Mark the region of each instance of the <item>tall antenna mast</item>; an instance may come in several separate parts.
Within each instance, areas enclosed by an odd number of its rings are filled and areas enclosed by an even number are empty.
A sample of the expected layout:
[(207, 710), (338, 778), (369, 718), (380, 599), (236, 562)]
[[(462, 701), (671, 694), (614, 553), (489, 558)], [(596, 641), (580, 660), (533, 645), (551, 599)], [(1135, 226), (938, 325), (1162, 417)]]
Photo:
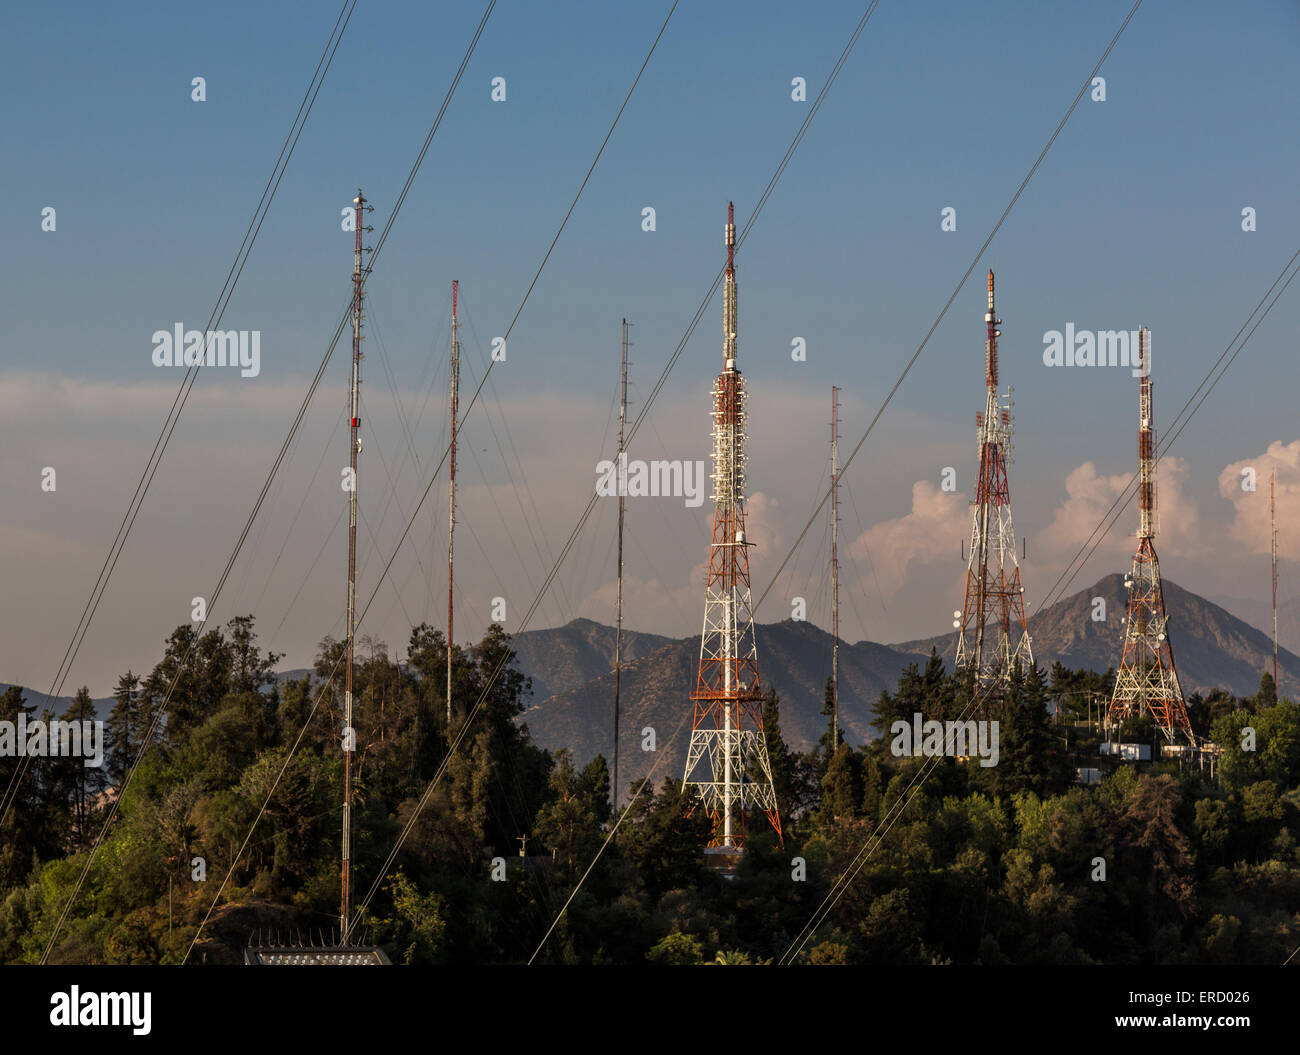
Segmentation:
[(1154, 541), (1157, 532), (1155, 470), (1156, 443), (1153, 400), (1153, 384), (1150, 374), (1150, 335), (1146, 328), (1139, 329), (1139, 360), (1143, 368), (1139, 383), (1139, 518), (1138, 546), (1126, 587), (1130, 592), (1124, 647), (1107, 716), (1110, 723), (1148, 712), (1169, 745), (1176, 744), (1181, 737), (1189, 746), (1195, 743), (1172, 653), (1160, 569)]
[(1278, 568), (1278, 539), (1275, 508), (1275, 495), (1276, 467), (1273, 467), (1270, 484), (1271, 559), (1272, 569), (1272, 605), (1273, 627), (1273, 669), (1276, 694), (1278, 679), (1278, 621), (1277, 598)]
[(745, 534), (745, 385), (737, 366), (737, 294), (734, 262), (735, 240), (734, 207), (729, 203), (726, 231), (727, 262), (724, 290), (724, 368), (715, 381), (713, 391), (714, 513), (698, 678), (694, 693), (694, 718), (682, 785), (696, 792), (714, 825), (708, 851), (721, 855), (728, 864), (744, 849), (747, 812), (761, 808), (779, 839), (783, 839), (762, 718), (763, 695), (759, 679), (752, 612), (747, 540)]
[(356, 546), (358, 515), (357, 474), (361, 443), (359, 435), (359, 399), (364, 283), (368, 270), (363, 265), (363, 236), (370, 228), (364, 224), (364, 212), (372, 211), (359, 188), (354, 204), (355, 241), (353, 283), (353, 350), (349, 400), (350, 464), (347, 615), (344, 685), (345, 695), (343, 741), (345, 764), (344, 797), (342, 816), (341, 903), (341, 945), (348, 945), (351, 922), (351, 891), (350, 887), (351, 843), (352, 759), (355, 749), (355, 733), (353, 727), (353, 673), (356, 603)]
[(615, 669), (613, 772), (613, 787), (612, 800), (616, 811), (620, 792), (619, 775), (619, 742), (623, 585), (623, 547), (626, 481), (625, 460), (625, 428), (627, 404), (627, 372), (628, 324), (625, 317), (622, 322), (619, 439), (617, 463), (618, 486), (618, 516)]
[(453, 606), (455, 499), (455, 474), (456, 466), (458, 391), (459, 384), (460, 346), (458, 335), (458, 280), (453, 280), (452, 291), (452, 339), (450, 377), (450, 434), (449, 489), (448, 587), (447, 645), (447, 679), (446, 692), (448, 735), (450, 737), (452, 721), (452, 665), (454, 634)]
[(838, 522), (838, 484), (839, 480), (838, 457), (838, 388), (832, 385), (831, 448), (831, 559), (832, 651), (832, 730), (831, 755), (837, 751), (839, 744), (838, 689), (838, 662), (839, 568), (837, 550)]
[(959, 629), (955, 665), (973, 670), (976, 690), (994, 692), (1009, 680), (1015, 660), (1020, 660), (1026, 670), (1034, 665), (1013, 530), (1007, 467), (1011, 434), (1010, 395), (1003, 404), (997, 395), (999, 320), (995, 314), (994, 273), (989, 270), (986, 320), (986, 404), (984, 412), (976, 417), (980, 451), (978, 477), (973, 507), (971, 543), (963, 609), (954, 613), (954, 628)]

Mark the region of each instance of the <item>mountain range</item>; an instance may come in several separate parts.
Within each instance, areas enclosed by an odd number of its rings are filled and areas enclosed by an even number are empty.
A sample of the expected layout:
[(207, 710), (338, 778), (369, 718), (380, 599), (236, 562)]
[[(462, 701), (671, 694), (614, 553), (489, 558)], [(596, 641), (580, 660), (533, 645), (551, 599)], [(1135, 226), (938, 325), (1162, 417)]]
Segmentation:
[[(533, 694), (522, 717), (536, 742), (552, 751), (568, 746), (579, 764), (612, 751), (613, 660), (615, 629), (588, 619), (576, 619), (560, 627), (523, 631), (512, 638), (519, 669), (532, 678)], [(682, 639), (624, 630), (621, 688), (620, 784), (644, 775), (659, 761), (654, 779), (680, 774), (689, 737), (692, 708), (689, 697), (696, 681), (700, 647), (698, 635)], [(1175, 660), (1185, 695), (1221, 687), (1237, 695), (1252, 695), (1272, 661), (1271, 637), (1220, 606), (1165, 579), (1164, 588)], [(831, 635), (808, 621), (756, 625), (759, 670), (764, 687), (775, 687), (780, 695), (782, 732), (793, 750), (809, 751), (827, 728), (821, 711), (831, 663)], [(1046, 671), (1058, 660), (1068, 667), (1104, 671), (1118, 664), (1122, 648), (1127, 600), (1122, 574), (1115, 574), (1031, 616), (1029, 623), (1035, 662)], [(846, 740), (857, 745), (870, 737), (874, 704), (883, 690), (895, 688), (900, 673), (910, 663), (925, 664), (933, 648), (951, 670), (956, 636), (950, 631), (934, 637), (887, 645), (864, 641), (840, 645), (840, 714)], [(1284, 648), (1279, 650), (1280, 691), (1293, 697), (1300, 695), (1300, 656)], [(101, 719), (112, 708), (112, 698), (97, 698), (94, 705)], [(25, 696), (39, 708), (47, 699), (44, 694), (27, 689)], [(655, 751), (642, 750), (647, 728), (654, 731)], [(55, 697), (55, 714), (64, 713), (72, 698)], [(277, 680), (301, 676), (306, 670), (279, 671)]]
[[(535, 741), (548, 749), (570, 748), (579, 763), (612, 751), (613, 629), (584, 619), (560, 627), (526, 632), (515, 637), (520, 669), (534, 677), (534, 699), (523, 717)], [(654, 779), (681, 774), (693, 711), (688, 697), (696, 680), (700, 645), (698, 636), (675, 641), (638, 634), (635, 658), (625, 631), (626, 661), (621, 678), (620, 783), (642, 776), (659, 760)], [(1273, 664), (1271, 638), (1223, 608), (1165, 579), (1164, 588), (1175, 660), (1185, 695), (1221, 687), (1239, 696), (1257, 692), (1261, 674)], [(831, 660), (831, 635), (809, 622), (788, 621), (755, 626), (761, 681), (780, 693), (782, 732), (793, 750), (809, 751), (826, 729), (821, 711)], [(1029, 626), (1036, 663), (1046, 671), (1058, 660), (1068, 667), (1104, 671), (1119, 664), (1128, 599), (1122, 575), (1116, 573), (1030, 617)], [(933, 647), (951, 670), (956, 636), (950, 633), (886, 646), (865, 641), (840, 646), (840, 711), (846, 739), (856, 744), (869, 738), (873, 706), (883, 689), (893, 689), (908, 663), (925, 664)], [(1281, 690), (1295, 697), (1300, 686), (1300, 657), (1286, 649), (1278, 650)], [(654, 728), (656, 752), (642, 751), (643, 729)]]

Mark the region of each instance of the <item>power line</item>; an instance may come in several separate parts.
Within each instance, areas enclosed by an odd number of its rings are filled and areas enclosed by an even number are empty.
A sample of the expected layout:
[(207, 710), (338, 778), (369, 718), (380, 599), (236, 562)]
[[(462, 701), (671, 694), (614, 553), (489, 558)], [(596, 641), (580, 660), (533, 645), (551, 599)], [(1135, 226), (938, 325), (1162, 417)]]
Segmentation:
[[(505, 657), (491, 673), (480, 697), (467, 715), (441, 764), (412, 812), (395, 845), (374, 883), (361, 904), (363, 911), (373, 897), (418, 817), (428, 801), (477, 714), (506, 664)], [(663, 35), (679, 2), (675, 0), (671, 7), (570, 206), (506, 332), (506, 340), (519, 317), (573, 211)], [(520, 631), (527, 628), (529, 621), (554, 580), (594, 506), (597, 497), (594, 492), (578, 524), (568, 538), (558, 557), (521, 622)], [(494, 360), (485, 372), (466, 411), (467, 418), (492, 370)], [(398, 550), (406, 536), (405, 532), (398, 544)]]
[[(353, 298), (349, 298), (348, 309), (342, 314), (332, 338), (263, 486), (209, 602), (209, 608), (214, 606), (298, 429), (340, 337), (351, 316)], [(420, 167), (480, 38), (497, 0), (489, 0), (488, 4), (394, 207), (371, 255), (371, 260), (353, 297), (360, 296), (399, 213), (401, 205)], [(110, 809), (100, 833), (87, 856), (86, 863), (51, 935), (41, 961), (46, 962), (69, 911), (79, 894), (97, 851), (115, 817), (122, 798), (121, 792)], [(126, 775), (121, 790), (122, 794), (139, 765), (158, 727), (192, 650), (192, 644), (179, 664), (176, 677), (156, 712), (139, 752)], [(204, 618), (195, 637), (196, 642), (208, 620)]]
[[(840, 470), (841, 476), (848, 469), (922, 353), (991, 243), (1007, 219), (1081, 100), (1091, 87), (1092, 82), (1135, 14), (1142, 0), (1136, 0), (1081, 87), (1005, 208), (966, 269), (920, 343)], [(760, 607), (785, 566), (791, 558), (830, 497), (829, 488), (754, 607)]]
[[(910, 802), (914, 790), (920, 786), (942, 759), (938, 756), (930, 756), (925, 762), (896, 802), (897, 809), (889, 812), (882, 832), (872, 834), (849, 865), (837, 880), (808, 923), (796, 938), (779, 962), (784, 963), (789, 962), (792, 953), (797, 955), (807, 943), (838, 902), (874, 852), (879, 846), (898, 817)], [(1210, 380), (1227, 354), (1228, 350), (1217, 360), (1195, 391), (1199, 392), (1209, 382), (1209, 386), (1201, 398), (1186, 416), (1172, 436), (1165, 441), (1161, 454), (1167, 453), (1168, 449), (1212, 390), (1269, 312), (1289, 286), (1291, 282), (1300, 272), (1300, 267), (1277, 290), (1278, 284), (1300, 254), (1300, 249), (1291, 259), (1260, 302), (1234, 337), (1228, 348), (1235, 344), (1256, 313), (1272, 291), (1277, 289), (1272, 301), (1250, 328), (1242, 342), (1224, 364), (1217, 377), (1211, 383)], [(973, 695), (972, 700), (959, 716), (957, 720), (962, 720), (991, 696), (991, 688), (982, 696), (977, 693)], [(1101, 530), (1104, 538), (1104, 528), (1108, 528), (1107, 521), (1115, 522), (1109, 511), (1103, 517), (1101, 522), (1090, 537), (1090, 541)], [(1092, 547), (1093, 551), (1100, 542), (1099, 538)], [(1055, 590), (1055, 585), (1049, 593), (1049, 598)], [(1192, 403), (1190, 399), (1184, 410)], [(1118, 498), (1112, 509), (1120, 502)], [(1137, 478), (1135, 473), (1133, 480)]]
[[(1175, 430), (1160, 443), (1155, 462), (1156, 466), (1195, 412), (1201, 405), (1294, 278), (1297, 272), (1293, 272), (1279, 290), (1277, 286), (1300, 257), (1299, 248), (1279, 273), (1277, 277), (1172, 421), (1170, 427)], [(1077, 551), (1046, 595), (1040, 609), (1045, 608), (1062, 596), (1098, 547), (1136, 492), (1137, 473), (1134, 473), (1103, 516), (1101, 521)], [(1271, 295), (1273, 299), (1252, 326), (1251, 321)], [(1205, 391), (1193, 407), (1193, 402), (1204, 387)], [(1240, 338), (1240, 344), (1235, 351), (1230, 351)], [(1217, 369), (1220, 373), (1211, 381)]]
[[(506, 332), (507, 339), (524, 308), (546, 264), (585, 188), (611, 137), (621, 118), (624, 111), (665, 31), (680, 0), (675, 0), (669, 11), (636, 76), (606, 135), (573, 200), (562, 222), (532, 280), (509, 327)], [(374, 589), (361, 612), (357, 620), (358, 625), (363, 622), (381, 587), (397, 555), (409, 534), (422, 506), (434, 484), (450, 450), (449, 444), (423, 493), (412, 514), (407, 526), (392, 553), (381, 572)], [(481, 707), (505, 664), (504, 658), (492, 672), (483, 693), (462, 724), (458, 735), (449, 747), (448, 751), (429, 786), (411, 818), (412, 823), (431, 794), (439, 779), (463, 738), (472, 721), (473, 717)], [(495, 0), (491, 0), (476, 34), (464, 59), (440, 111), (434, 125), (416, 162), (416, 169), (423, 158), (430, 140), (440, 121), (451, 95), (455, 88), (474, 48), (490, 13), (495, 4)], [(541, 590), (525, 618), (525, 625), (541, 598), (549, 587), (573, 542), (575, 537), (571, 536), (565, 548), (555, 566), (548, 577)], [(492, 370), (493, 362), (489, 366), (483, 377), (480, 381), (456, 431), (457, 435), (461, 431), (478, 397)], [(363, 912), (376, 892), (387, 871), (388, 863), (384, 868), (358, 909), (358, 913)], [(390, 219), (375, 247), (372, 257), (371, 269), (373, 269), (374, 263), (395, 217), (397, 211), (395, 206), (394, 215)], [(410, 824), (408, 824), (389, 858), (389, 865), (395, 857), (407, 833), (410, 829)], [(347, 314), (340, 321), (338, 330), (335, 335), (334, 342), (338, 341), (338, 336), (347, 320)], [(250, 830), (250, 837), (252, 832), (265, 809), (265, 802)], [(215, 898), (213, 904), (209, 909), (208, 916), (204, 918), (205, 923), (216, 903)], [(399, 206), (405, 195), (406, 187), (398, 199)], [(411, 176), (406, 183), (408, 188), (414, 177), (414, 169)], [(317, 706), (321, 697), (317, 697)], [(222, 892), (219, 888), (217, 897)], [(225, 888), (224, 880), (221, 889)], [(203, 924), (201, 924), (199, 929), (201, 932)], [(55, 938), (51, 937), (51, 945)], [(327, 359), (330, 352), (326, 352)], [(455, 442), (455, 435), (451, 442)], [(301, 742), (301, 733), (298, 741)], [(197, 932), (194, 940), (197, 941)], [(194, 948), (192, 942), (190, 948)], [(314, 715), (315, 705), (312, 712)], [(330, 348), (332, 352), (333, 343)], [(76, 890), (73, 895), (75, 899)]]
[[(280, 151), (209, 317), (205, 333), (219, 327), (278, 189), (349, 22), (357, 0), (345, 0)], [(201, 359), (188, 367), (121, 522), (51, 685), (50, 700), (60, 693), (98, 608), (146, 495), (163, 457), (203, 364)], [(28, 766), (28, 758), (24, 757), (12, 776), (4, 796), (0, 798), (0, 824), (7, 816)], [(42, 718), (53, 712), (48, 700)]]
[[(850, 36), (831, 72), (765, 188), (736, 242), (736, 250), (740, 249), (802, 140), (877, 6), (879, 0), (872, 0)], [(726, 265), (720, 267), (686, 330), (645, 401), (641, 412), (637, 417), (627, 438), (629, 445), (647, 417), (670, 373), (693, 334), (724, 276)], [(593, 494), (550, 575), (554, 577), (573, 543), (587, 521), (598, 497)], [(589, 866), (534, 954), (535, 958), (591, 870)], [(683, 712), (683, 718), (673, 735), (674, 739), (690, 714), (689, 710)], [(597, 854), (597, 859), (614, 836), (612, 830)], [(398, 845), (406, 835), (404, 831)]]

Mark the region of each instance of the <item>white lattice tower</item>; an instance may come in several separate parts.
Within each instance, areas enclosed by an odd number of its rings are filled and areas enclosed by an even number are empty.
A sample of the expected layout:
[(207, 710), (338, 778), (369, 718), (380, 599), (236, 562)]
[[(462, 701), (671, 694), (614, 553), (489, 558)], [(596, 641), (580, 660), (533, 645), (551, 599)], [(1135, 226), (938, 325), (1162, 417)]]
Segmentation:
[(734, 208), (729, 204), (726, 240), (728, 259), (724, 289), (724, 368), (714, 384), (713, 429), (713, 497), (715, 505), (697, 686), (692, 694), (694, 717), (683, 782), (699, 795), (701, 805), (713, 820), (711, 847), (734, 851), (744, 848), (748, 813), (761, 809), (780, 839), (781, 826), (762, 721), (762, 691), (759, 678), (753, 621), (744, 507), (745, 461), (745, 385), (736, 364), (737, 304), (734, 259), (735, 236)]

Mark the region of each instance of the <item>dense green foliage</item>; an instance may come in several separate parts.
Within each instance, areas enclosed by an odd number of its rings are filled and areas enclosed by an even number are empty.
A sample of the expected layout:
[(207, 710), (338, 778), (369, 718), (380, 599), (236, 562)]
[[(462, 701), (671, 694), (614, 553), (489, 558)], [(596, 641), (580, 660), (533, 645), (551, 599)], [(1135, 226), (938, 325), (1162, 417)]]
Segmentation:
[[(1000, 722), (999, 763), (941, 758), (923, 783), (913, 781), (928, 759), (890, 753), (892, 722), (957, 717), (970, 698), (968, 683), (945, 673), (938, 658), (908, 668), (877, 704), (878, 738), (860, 749), (826, 735), (809, 755), (793, 753), (782, 738), (780, 700), (770, 691), (763, 714), (786, 843), (752, 821), (747, 852), (735, 876), (723, 878), (704, 863), (711, 823), (676, 780), (626, 788), (627, 814), (613, 839), (608, 768), (536, 748), (520, 720), (530, 683), (513, 668), (509, 637), (495, 623), (477, 645), (453, 650), (453, 727), (446, 725), (446, 640), (428, 625), (413, 629), (402, 662), (363, 639), (355, 668), (354, 903), (364, 908), (359, 939), (382, 944), (396, 963), (526, 962), (559, 915), (539, 959), (559, 963), (758, 964), (782, 958), (847, 866), (856, 859), (863, 867), (799, 957), (809, 963), (1281, 963), (1300, 943), (1300, 707), (1277, 697), (1270, 677), (1248, 700), (1217, 693), (1189, 701), (1194, 723), (1225, 749), (1215, 775), (1169, 761), (1135, 767), (1098, 756), (1096, 737), (1083, 721), (1110, 690), (1109, 673), (1017, 671), (1005, 696), (985, 717)], [(342, 644), (322, 642), (313, 678), (275, 683), (273, 654), (259, 652), (250, 616), (201, 635), (181, 626), (168, 638), (162, 661), (145, 678), (128, 671), (117, 683), (103, 771), (55, 759), (32, 766), (0, 831), (0, 962), (39, 962), (64, 911), (51, 962), (238, 962), (250, 936), (325, 937), (337, 928), (341, 796)], [(16, 688), (0, 696), (0, 721), (31, 711)], [(118, 807), (75, 900), (68, 903), (114, 802)], [(1079, 765), (1103, 769), (1100, 784), (1075, 784)], [(90, 715), (90, 696), (83, 689), (64, 718)], [(0, 757), (0, 786), (8, 786), (19, 760)], [(138, 755), (141, 759), (120, 802), (115, 791)], [(1137, 722), (1125, 735), (1151, 738)], [(170, 693), (165, 722), (153, 720)]]

